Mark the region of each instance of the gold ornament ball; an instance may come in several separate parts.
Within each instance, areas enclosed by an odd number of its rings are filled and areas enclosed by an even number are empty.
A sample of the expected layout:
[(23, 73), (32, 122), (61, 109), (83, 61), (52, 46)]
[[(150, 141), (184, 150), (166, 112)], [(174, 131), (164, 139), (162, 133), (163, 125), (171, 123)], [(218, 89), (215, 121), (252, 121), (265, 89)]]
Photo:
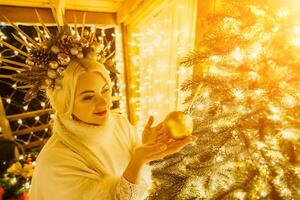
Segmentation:
[(59, 53), (58, 55), (58, 59), (61, 65), (66, 65), (70, 62), (70, 58), (67, 54), (63, 53)]
[(56, 61), (51, 61), (49, 64), (50, 68), (53, 69), (57, 69), (59, 65)]
[(51, 79), (55, 79), (57, 76), (57, 74), (55, 70), (54, 70), (51, 69), (47, 71), (47, 76)]
[(56, 54), (60, 52), (60, 49), (55, 45), (54, 45), (51, 47), (51, 51)]
[(71, 54), (73, 55), (77, 55), (79, 51), (78, 52), (78, 48), (74, 47), (70, 49)]
[(64, 67), (59, 67), (58, 69), (57, 67), (57, 72), (61, 75), (64, 73), (65, 69)]
[(165, 129), (170, 136), (174, 139), (181, 139), (186, 137), (192, 134), (193, 128), (193, 119), (188, 115), (180, 111), (175, 111), (170, 113), (169, 113), (163, 122)]
[(81, 52), (77, 54), (77, 58), (83, 58), (84, 56), (82, 52)]
[(52, 79), (47, 78), (46, 80), (45, 78), (45, 83), (47, 87), (51, 85), (52, 85)]

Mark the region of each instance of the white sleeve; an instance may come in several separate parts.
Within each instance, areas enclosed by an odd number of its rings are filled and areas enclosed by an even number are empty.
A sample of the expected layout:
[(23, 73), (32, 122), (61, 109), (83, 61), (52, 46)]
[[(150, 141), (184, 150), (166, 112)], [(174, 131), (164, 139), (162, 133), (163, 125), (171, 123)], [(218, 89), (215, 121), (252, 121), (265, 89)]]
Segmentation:
[[(143, 198), (147, 196), (147, 189), (149, 189), (151, 185), (152, 180), (151, 179), (151, 168), (148, 164), (143, 167), (141, 174), (142, 178), (140, 183), (138, 184), (134, 184), (128, 181), (123, 177), (121, 179), (116, 189), (116, 200), (120, 200), (118, 199), (125, 200), (136, 200), (145, 199)], [(130, 142), (129, 143), (129, 148), (131, 152), (132, 154), (136, 148), (141, 145), (142, 145), (142, 138), (141, 133), (138, 133), (135, 127), (131, 124), (130, 123), (127, 118), (123, 117), (125, 118), (125, 122), (128, 128), (128, 134)]]
[(142, 182), (139, 184), (134, 184), (130, 182), (123, 177), (122, 177), (116, 188), (115, 195), (115, 197), (114, 195), (115, 200), (140, 200), (144, 198), (145, 192), (147, 189), (147, 185), (145, 181), (143, 179)]

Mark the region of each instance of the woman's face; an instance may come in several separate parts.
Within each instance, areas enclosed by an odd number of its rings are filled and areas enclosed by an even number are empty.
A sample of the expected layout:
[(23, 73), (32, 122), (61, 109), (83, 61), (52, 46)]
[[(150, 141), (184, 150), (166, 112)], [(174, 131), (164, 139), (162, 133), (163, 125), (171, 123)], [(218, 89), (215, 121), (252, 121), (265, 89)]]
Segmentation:
[(108, 115), (108, 111), (110, 107), (111, 97), (111, 92), (109, 86), (105, 80), (100, 73), (96, 72), (86, 72), (79, 76), (76, 87), (75, 94), (73, 113), (73, 117), (75, 120), (79, 120), (89, 124), (96, 125), (102, 125), (106, 122)]

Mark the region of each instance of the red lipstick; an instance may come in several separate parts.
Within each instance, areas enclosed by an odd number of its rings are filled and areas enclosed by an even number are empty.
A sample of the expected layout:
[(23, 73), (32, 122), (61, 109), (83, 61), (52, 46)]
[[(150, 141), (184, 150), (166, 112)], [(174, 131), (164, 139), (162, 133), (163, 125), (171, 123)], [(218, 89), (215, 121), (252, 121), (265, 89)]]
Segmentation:
[(108, 110), (104, 110), (99, 112), (94, 113), (95, 115), (102, 116), (106, 115), (107, 111)]

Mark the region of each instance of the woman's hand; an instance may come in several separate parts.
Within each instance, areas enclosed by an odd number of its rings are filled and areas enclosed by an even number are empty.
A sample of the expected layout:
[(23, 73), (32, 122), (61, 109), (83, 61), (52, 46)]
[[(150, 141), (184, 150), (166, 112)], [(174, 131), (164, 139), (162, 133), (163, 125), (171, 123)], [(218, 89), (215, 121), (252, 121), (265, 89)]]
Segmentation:
[(189, 136), (180, 140), (170, 140), (166, 143), (148, 144), (143, 145), (137, 148), (136, 149), (133, 156), (133, 159), (136, 159), (143, 164), (148, 163), (152, 161), (164, 158), (164, 157), (178, 152), (187, 145), (197, 140), (197, 136)]
[(197, 136), (189, 136), (185, 138), (178, 140), (173, 139), (168, 135), (163, 126), (163, 123), (159, 123), (156, 127), (151, 127), (153, 123), (154, 119), (151, 115), (144, 129), (142, 137), (142, 145), (136, 148), (128, 165), (123, 175), (129, 182), (135, 183), (139, 182), (141, 169), (142, 169), (143, 165), (152, 161), (164, 158), (164, 157), (178, 152), (187, 145), (197, 140)]
[(142, 137), (143, 137), (142, 141), (143, 145), (139, 147), (135, 150), (135, 156), (142, 162), (147, 163), (154, 160), (160, 159), (168, 155), (175, 153), (179, 151), (185, 146), (196, 140), (198, 138), (195, 136), (189, 136), (185, 138), (180, 140), (176, 140), (169, 136), (164, 127), (162, 122), (157, 125), (158, 126), (152, 127), (151, 127), (153, 123), (154, 119), (151, 115), (144, 129)]
[(148, 144), (165, 143), (171, 140), (171, 137), (168, 135), (163, 126), (163, 122), (162, 122), (157, 125), (153, 127), (152, 126), (152, 125), (154, 121), (154, 117), (152, 116), (150, 116), (142, 134), (142, 143), (147, 145)]
[(144, 144), (135, 149), (135, 151), (123, 175), (127, 180), (133, 183), (138, 183), (140, 179), (140, 176), (141, 170), (144, 165), (145, 164), (155, 160), (161, 159), (168, 155), (170, 155), (180, 151), (182, 148), (191, 143), (197, 140), (197, 136), (189, 136), (185, 138), (180, 140), (173, 140), (166, 143), (148, 144)]

